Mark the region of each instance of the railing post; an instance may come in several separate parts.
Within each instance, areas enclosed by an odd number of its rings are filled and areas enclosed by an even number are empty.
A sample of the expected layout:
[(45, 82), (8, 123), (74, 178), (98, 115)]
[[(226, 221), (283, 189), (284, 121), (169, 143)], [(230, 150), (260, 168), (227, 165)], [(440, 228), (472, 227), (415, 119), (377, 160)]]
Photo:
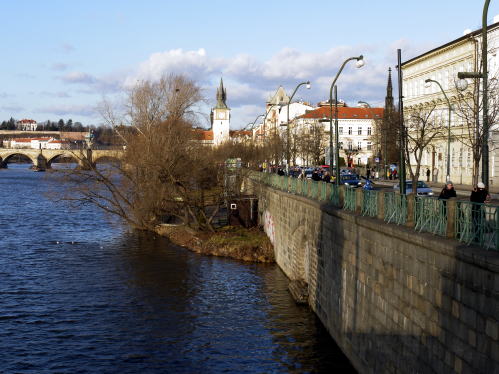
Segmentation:
[(355, 213), (359, 215), (363, 214), (362, 213), (362, 209), (364, 198), (363, 190), (362, 188), (358, 188), (355, 190), (356, 198), (356, 202)]
[(409, 227), (414, 227), (414, 220), (415, 200), (415, 196), (414, 194), (411, 194), (407, 195), (407, 215), (406, 226)]
[(456, 206), (456, 202), (455, 198), (451, 198), (447, 200), (446, 205), (447, 224), (446, 231), (446, 236), (449, 238), (454, 238), (455, 236), (455, 228)]
[(384, 213), (385, 209), (384, 200), (384, 193), (381, 191), (377, 191), (377, 218), (381, 220), (384, 220)]
[(339, 208), (342, 208), (344, 206), (345, 198), (345, 186), (343, 185), (339, 185), (338, 188), (339, 206)]

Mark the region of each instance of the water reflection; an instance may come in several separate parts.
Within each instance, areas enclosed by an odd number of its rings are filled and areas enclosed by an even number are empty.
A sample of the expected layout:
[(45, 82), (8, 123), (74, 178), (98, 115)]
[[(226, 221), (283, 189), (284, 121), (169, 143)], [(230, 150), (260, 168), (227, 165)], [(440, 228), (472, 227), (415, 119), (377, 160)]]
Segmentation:
[(149, 373), (290, 372), (347, 372), (352, 368), (308, 308), (295, 306), (287, 291), (287, 280), (279, 269), (272, 265), (249, 265), (231, 260), (200, 256), (169, 244), (165, 239), (147, 235), (130, 233), (116, 222), (109, 222), (104, 215), (87, 206), (72, 212), (44, 197), (47, 190), (58, 186), (51, 185), (50, 179), (21, 166), (15, 165), (8, 170), (0, 170), (0, 187), (5, 193), (0, 218), (0, 346), (0, 372), (39, 373), (129, 373), (144, 372)]

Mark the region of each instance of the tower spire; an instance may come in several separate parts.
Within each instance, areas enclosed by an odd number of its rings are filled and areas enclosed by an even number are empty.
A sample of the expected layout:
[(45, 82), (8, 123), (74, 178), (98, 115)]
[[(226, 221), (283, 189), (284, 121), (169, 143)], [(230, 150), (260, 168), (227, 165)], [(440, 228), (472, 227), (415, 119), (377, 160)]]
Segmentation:
[(217, 103), (215, 108), (220, 109), (228, 109), (227, 105), (226, 104), (227, 94), (226, 96), (226, 91), (223, 85), (223, 80), (221, 77), (219, 88), (217, 89), (216, 100), (217, 98)]
[(389, 67), (388, 71), (388, 75), (387, 90), (385, 100), (385, 110), (388, 111), (392, 111), (394, 107), (393, 100), (393, 91), (391, 75), (391, 67)]

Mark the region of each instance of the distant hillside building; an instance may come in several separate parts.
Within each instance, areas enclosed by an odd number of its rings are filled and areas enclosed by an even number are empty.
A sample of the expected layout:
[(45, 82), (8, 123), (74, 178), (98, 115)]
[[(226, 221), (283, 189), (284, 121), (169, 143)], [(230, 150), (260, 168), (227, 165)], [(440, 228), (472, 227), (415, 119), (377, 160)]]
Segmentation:
[(38, 125), (36, 121), (31, 119), (21, 119), (23, 120), (17, 121), (16, 126), (18, 130), (25, 131), (36, 131)]

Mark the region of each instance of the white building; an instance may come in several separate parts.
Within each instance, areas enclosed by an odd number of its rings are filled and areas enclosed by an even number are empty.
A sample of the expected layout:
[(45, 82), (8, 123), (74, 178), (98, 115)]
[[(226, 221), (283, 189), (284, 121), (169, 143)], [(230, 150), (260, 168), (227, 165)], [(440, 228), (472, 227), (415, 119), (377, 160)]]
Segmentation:
[[(471, 184), (473, 160), (468, 131), (456, 110), (457, 84), (457, 72), (471, 72), (480, 70), (481, 34), (481, 29), (473, 32), (467, 30), (463, 36), (402, 63), (403, 81), (404, 113), (406, 117), (416, 111), (436, 105), (432, 118), (446, 125), (448, 121), (448, 104), (438, 85), (433, 82), (425, 88), (425, 79), (431, 79), (439, 82), (454, 108), (451, 113), (450, 162), (450, 179), (455, 183)], [(442, 135), (434, 139), (423, 153), (421, 169), (423, 173), (428, 169), (432, 171), (434, 181), (445, 182), (447, 171), (447, 149), (448, 137), (445, 131)], [(488, 26), (488, 61), (489, 81), (499, 79), (497, 50), (499, 38), (499, 20), (496, 15), (494, 24)], [(490, 185), (499, 185), (499, 159), (497, 155), (495, 143), (499, 143), (499, 136), (496, 123), (491, 123), (489, 165)], [(474, 90), (472, 80), (467, 90)], [(415, 159), (411, 158), (410, 162), (414, 165)]]
[(19, 121), (18, 120), (16, 126), (18, 130), (25, 131), (36, 131), (37, 127), (38, 126), (36, 121), (35, 120), (27, 119), (23, 119)]
[[(373, 142), (373, 138), (376, 127), (376, 121), (381, 121), (383, 117), (384, 108), (376, 108), (354, 107), (340, 106), (338, 109), (338, 126), (340, 149), (340, 157), (343, 157), (348, 166), (357, 166), (374, 165), (374, 159), (375, 148)], [(329, 144), (330, 128), (330, 106), (323, 106), (308, 112), (296, 119), (296, 126), (303, 129), (319, 123), (324, 127), (325, 144)], [(333, 142), (334, 140), (334, 106), (333, 108)]]

